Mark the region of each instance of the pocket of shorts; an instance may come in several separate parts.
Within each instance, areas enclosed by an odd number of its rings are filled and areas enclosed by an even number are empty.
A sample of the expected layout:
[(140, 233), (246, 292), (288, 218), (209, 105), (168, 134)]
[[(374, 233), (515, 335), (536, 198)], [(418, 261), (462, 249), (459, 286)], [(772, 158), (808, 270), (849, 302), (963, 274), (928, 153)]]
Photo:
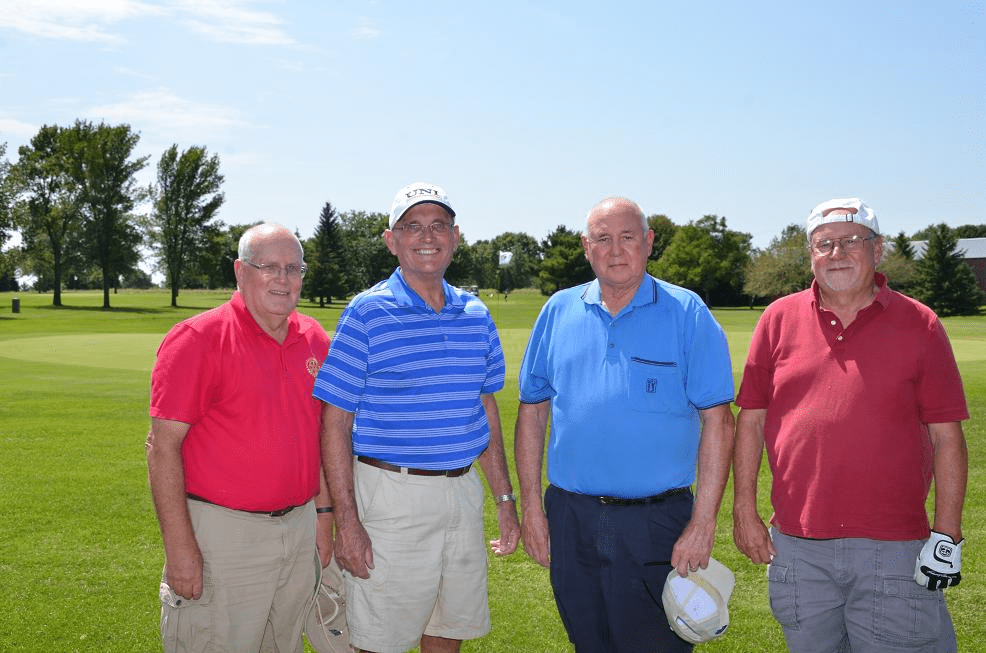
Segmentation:
[(883, 581), (883, 591), (875, 594), (874, 625), (875, 637), (881, 641), (900, 646), (919, 646), (934, 643), (939, 639), (941, 628), (940, 603), (943, 599), (940, 591), (933, 592), (919, 585), (910, 577), (885, 577)]
[(689, 404), (684, 392), (684, 384), (676, 362), (670, 361), (655, 361), (632, 356), (629, 367), (629, 400), (634, 410), (641, 412), (655, 412), (675, 414), (689, 414)]
[(768, 565), (767, 570), (769, 598), (770, 607), (775, 618), (782, 627), (794, 630), (799, 629), (796, 588), (793, 567), (776, 563), (776, 556), (775, 561)]

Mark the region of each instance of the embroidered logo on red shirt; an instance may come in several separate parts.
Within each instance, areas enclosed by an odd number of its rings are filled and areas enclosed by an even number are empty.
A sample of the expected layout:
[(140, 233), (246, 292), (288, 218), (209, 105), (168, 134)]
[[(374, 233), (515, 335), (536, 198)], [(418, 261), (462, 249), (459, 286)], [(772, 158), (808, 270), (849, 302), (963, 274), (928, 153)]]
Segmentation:
[(309, 373), (312, 377), (316, 377), (319, 371), (321, 366), (315, 357), (311, 357), (306, 361), (306, 366)]

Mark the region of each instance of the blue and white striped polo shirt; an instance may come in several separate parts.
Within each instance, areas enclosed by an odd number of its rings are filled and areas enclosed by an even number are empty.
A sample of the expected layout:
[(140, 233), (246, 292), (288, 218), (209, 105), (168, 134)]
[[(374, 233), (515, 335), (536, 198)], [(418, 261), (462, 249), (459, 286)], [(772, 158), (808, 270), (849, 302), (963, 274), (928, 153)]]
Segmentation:
[(498, 334), (487, 307), (477, 298), (443, 282), (446, 304), (438, 314), (406, 283), (399, 267), (387, 280), (356, 296), (342, 313), (326, 359), (315, 381), (314, 397), (354, 414), (353, 452), (400, 466), (427, 469), (453, 469), (471, 464), (488, 446), (489, 427), (480, 396), (498, 391), (504, 386), (505, 364)]

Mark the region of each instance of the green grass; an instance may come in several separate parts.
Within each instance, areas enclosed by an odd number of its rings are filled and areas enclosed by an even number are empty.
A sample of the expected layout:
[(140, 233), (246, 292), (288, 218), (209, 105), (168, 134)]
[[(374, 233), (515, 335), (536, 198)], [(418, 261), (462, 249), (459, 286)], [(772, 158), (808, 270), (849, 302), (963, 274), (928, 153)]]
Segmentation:
[[(51, 295), (20, 294), (21, 313), (10, 313), (12, 293), (0, 294), (0, 564), (0, 585), (7, 603), (0, 613), (0, 651), (159, 651), (157, 589), (164, 555), (147, 485), (143, 442), (146, 435), (149, 373), (158, 342), (175, 322), (225, 301), (228, 292), (182, 292), (179, 309), (171, 309), (167, 292), (122, 292), (111, 297), (115, 309), (101, 311), (101, 293), (63, 293), (64, 308), (50, 307)], [(986, 602), (983, 544), (986, 539), (986, 430), (980, 417), (986, 413), (986, 317), (945, 319), (961, 369), (973, 419), (965, 423), (970, 452), (970, 480), (966, 506), (963, 584), (947, 593), (962, 650), (977, 650), (986, 639), (986, 627), (979, 615)], [(493, 631), (486, 637), (463, 645), (464, 652), (534, 653), (571, 651), (554, 606), (547, 573), (521, 552), (506, 558), (490, 558), (490, 585)], [(700, 648), (708, 652), (784, 651), (782, 634), (768, 611), (765, 572), (742, 557), (731, 542), (731, 485), (720, 514), (715, 555), (735, 571), (739, 580), (730, 604), (731, 626), (727, 636)], [(535, 292), (517, 291), (508, 297), (483, 295), (500, 329), (508, 367), (507, 385), (498, 397), (512, 468), (512, 435), (517, 407), (516, 373), (530, 327), (544, 299)], [(759, 310), (729, 309), (714, 311), (728, 334), (737, 384)], [(331, 332), (343, 305), (321, 308), (303, 303), (300, 310), (316, 317)], [(766, 464), (761, 479), (761, 514), (769, 516)], [(490, 538), (495, 537), (493, 502), (488, 502), (486, 515)]]

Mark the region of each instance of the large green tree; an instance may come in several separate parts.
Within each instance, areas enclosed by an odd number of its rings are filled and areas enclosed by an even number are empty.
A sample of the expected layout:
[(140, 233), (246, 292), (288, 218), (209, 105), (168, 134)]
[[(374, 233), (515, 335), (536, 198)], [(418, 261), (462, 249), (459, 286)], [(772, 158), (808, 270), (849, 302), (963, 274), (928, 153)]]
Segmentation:
[(339, 216), (342, 240), (345, 244), (344, 253), (345, 286), (346, 294), (360, 292), (389, 277), (397, 265), (397, 259), (387, 248), (383, 238), (383, 233), (388, 227), (389, 215), (382, 213), (369, 213), (362, 211), (347, 211)]
[(12, 217), (11, 219), (14, 192), (11, 186), (11, 180), (9, 174), (11, 166), (6, 156), (7, 143), (0, 143), (0, 251), (9, 238), (11, 229), (13, 228)]
[(477, 286), (481, 288), (497, 288), (499, 279), (498, 251), (490, 240), (480, 240), (469, 246), (469, 256), (472, 278)]
[(544, 254), (538, 277), (538, 286), (542, 294), (549, 295), (562, 289), (575, 286), (593, 280), (593, 272), (584, 252), (580, 233), (560, 225), (540, 243)]
[(950, 228), (944, 223), (930, 227), (927, 231), (928, 237), (924, 253), (916, 263), (917, 270), (914, 282), (914, 296), (941, 316), (977, 314), (981, 305), (986, 301), (986, 296), (977, 284), (975, 274), (964, 258), (964, 252), (958, 250), (958, 239)]
[(714, 296), (724, 299), (736, 299), (742, 289), (745, 269), (750, 254), (752, 235), (745, 233), (732, 231), (727, 228), (725, 216), (707, 215), (698, 220), (678, 228), (670, 244), (659, 261), (648, 263), (648, 272), (667, 281), (690, 289), (701, 294), (708, 305)]
[(804, 227), (799, 224), (792, 224), (787, 226), (779, 236), (773, 238), (766, 249), (754, 253), (746, 267), (743, 289), (753, 302), (757, 297), (769, 300), (807, 288), (812, 280), (809, 251)]
[(178, 307), (177, 300), (185, 275), (206, 245), (208, 234), (205, 227), (214, 217), (224, 201), (224, 195), (220, 190), (225, 177), (219, 172), (220, 160), (218, 155), (209, 156), (205, 147), (193, 146), (180, 153), (176, 143), (162, 154), (157, 167), (157, 185), (154, 191), (154, 209), (150, 223), (150, 235), (171, 290), (171, 307)]
[(83, 215), (81, 232), (86, 254), (101, 271), (104, 309), (110, 309), (110, 289), (118, 286), (120, 276), (131, 272), (139, 260), (138, 248), (142, 241), (142, 235), (131, 212), (142, 195), (134, 175), (144, 168), (149, 157), (131, 158), (140, 136), (125, 124), (112, 126), (77, 120), (73, 127), (66, 129), (69, 145), (69, 163), (72, 178), (79, 187)]
[(305, 280), (305, 293), (313, 302), (317, 297), (320, 307), (332, 302), (332, 297), (342, 297), (345, 293), (345, 281), (343, 268), (344, 252), (339, 216), (336, 209), (327, 201), (321, 211), (318, 225), (311, 241), (313, 250), (308, 260), (309, 272)]
[(0, 143), (0, 292), (20, 289), (16, 278), (17, 256), (16, 252), (9, 252), (3, 251), (3, 246), (9, 238), (13, 225), (12, 219), (13, 191), (9, 174), (10, 164), (6, 157), (7, 143)]
[[(492, 249), (496, 257), (495, 262), (499, 271), (497, 290), (507, 290), (530, 287), (537, 276), (541, 261), (541, 247), (537, 240), (525, 233), (511, 232), (504, 232), (491, 240)], [(499, 265), (499, 255), (500, 251), (513, 253), (510, 262), (504, 266)]]
[(671, 242), (678, 228), (666, 215), (660, 214), (656, 214), (647, 217), (647, 222), (650, 229), (654, 231), (654, 240), (651, 253), (648, 258), (650, 261), (658, 261)]
[[(13, 167), (11, 177), (18, 201), (14, 211), (14, 219), (22, 234), (22, 247), (35, 275), (40, 279), (47, 276), (51, 279), (54, 306), (62, 306), (61, 291), (68, 255), (78, 252), (78, 230), (82, 217), (82, 186), (72, 174), (71, 157), (79, 143), (71, 131), (54, 125), (44, 125), (28, 144), (18, 148), (19, 159)], [(81, 265), (77, 257), (72, 263), (77, 269)]]

